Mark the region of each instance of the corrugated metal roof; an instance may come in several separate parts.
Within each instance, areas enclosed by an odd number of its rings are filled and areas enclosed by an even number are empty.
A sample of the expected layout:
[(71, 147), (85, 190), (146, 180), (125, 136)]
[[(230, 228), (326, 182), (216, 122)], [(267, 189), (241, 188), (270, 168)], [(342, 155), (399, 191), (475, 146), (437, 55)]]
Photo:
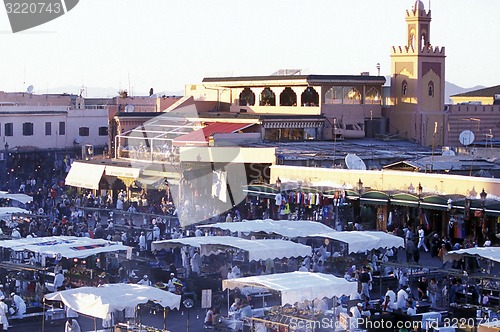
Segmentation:
[(234, 133), (254, 125), (254, 123), (230, 123), (216, 122), (210, 124), (203, 128), (194, 131), (188, 134), (175, 138), (173, 141), (174, 144), (182, 144), (203, 145), (207, 145), (210, 137), (217, 133)]
[(498, 86), (489, 87), (473, 91), (471, 91), (454, 95), (450, 96), (453, 97), (493, 97), (497, 94), (500, 94), (500, 85), (496, 85)]

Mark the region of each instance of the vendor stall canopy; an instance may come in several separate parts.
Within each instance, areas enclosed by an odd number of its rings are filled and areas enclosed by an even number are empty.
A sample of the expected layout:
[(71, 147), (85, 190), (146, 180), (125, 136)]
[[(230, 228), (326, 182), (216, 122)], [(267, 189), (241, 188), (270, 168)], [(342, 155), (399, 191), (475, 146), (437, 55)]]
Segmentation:
[(0, 220), (10, 220), (12, 214), (21, 213), (31, 214), (30, 213), (30, 211), (21, 208), (15, 207), (0, 207)]
[(243, 220), (242, 222), (232, 223), (219, 223), (196, 226), (199, 228), (213, 228), (230, 231), (231, 233), (236, 232), (245, 234), (258, 233), (264, 233), (277, 235), (289, 238), (306, 237), (312, 234), (316, 234), (326, 232), (332, 232), (331, 228), (319, 222), (303, 220), (295, 221), (278, 221), (270, 219), (259, 220)]
[(312, 301), (316, 299), (339, 297), (346, 295), (349, 296), (357, 292), (357, 282), (350, 282), (343, 278), (339, 278), (329, 274), (305, 272), (295, 272), (247, 277), (223, 280), (223, 289), (231, 289), (247, 287), (259, 287), (280, 292), (282, 304), (293, 304), (307, 300)]
[(232, 249), (244, 251), (248, 253), (249, 261), (256, 261), (261, 260), (311, 256), (313, 249), (309, 246), (284, 240), (276, 239), (254, 240), (248, 240), (236, 237), (226, 236), (202, 236), (200, 237), (193, 237), (156, 241), (152, 242), (152, 249), (158, 251), (164, 249), (169, 249), (177, 247), (190, 246), (199, 249), (201, 255), (206, 256), (222, 253)]
[(121, 251), (126, 251), (129, 247), (125, 246), (120, 242), (109, 241), (102, 239), (93, 239), (86, 237), (62, 236), (53, 236), (51, 237), (45, 237), (25, 238), (10, 240), (0, 241), (0, 247), (7, 248), (16, 251), (28, 251), (45, 255), (54, 258), (60, 257), (69, 258), (85, 258), (99, 253)]
[(137, 305), (146, 303), (150, 301), (172, 309), (179, 309), (182, 296), (150, 286), (133, 284), (109, 284), (97, 287), (83, 287), (56, 292), (44, 295), (46, 300), (57, 301), (61, 301), (68, 307), (81, 314), (104, 319), (108, 318), (111, 313), (129, 308), (135, 308)]
[(500, 262), (500, 247), (473, 247), (475, 248), (462, 249), (453, 251), (449, 251), (445, 258), (447, 262), (460, 259), (465, 256), (469, 256), (487, 259), (497, 262)]
[(33, 201), (33, 199), (31, 196), (23, 194), (14, 194), (3, 191), (0, 191), (0, 199), (7, 199), (17, 201), (23, 204), (25, 204)]
[(404, 238), (380, 231), (334, 231), (330, 230), (329, 232), (308, 235), (311, 237), (323, 238), (346, 243), (348, 246), (348, 253), (363, 253), (372, 250), (394, 248), (400, 248), (404, 247)]

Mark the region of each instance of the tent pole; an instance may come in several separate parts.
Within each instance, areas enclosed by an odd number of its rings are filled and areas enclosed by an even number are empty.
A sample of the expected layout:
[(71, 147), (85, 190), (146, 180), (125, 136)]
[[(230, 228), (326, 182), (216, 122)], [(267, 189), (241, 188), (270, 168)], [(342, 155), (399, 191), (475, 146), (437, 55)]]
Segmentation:
[(97, 330), (96, 323), (96, 319), (94, 316), (94, 331), (96, 332)]
[(336, 322), (336, 310), (338, 299), (335, 295), (333, 298), (333, 313), (334, 325)]
[(230, 295), (229, 292), (229, 288), (227, 288), (227, 310), (229, 315), (230, 303), (230, 302), (229, 295)]
[(166, 307), (164, 307), (164, 330), (165, 332), (167, 331), (166, 326), (166, 318), (167, 316)]
[(42, 299), (43, 303), (43, 309), (42, 324), (42, 332), (44, 332), (45, 322), (45, 315), (46, 311), (45, 298)]

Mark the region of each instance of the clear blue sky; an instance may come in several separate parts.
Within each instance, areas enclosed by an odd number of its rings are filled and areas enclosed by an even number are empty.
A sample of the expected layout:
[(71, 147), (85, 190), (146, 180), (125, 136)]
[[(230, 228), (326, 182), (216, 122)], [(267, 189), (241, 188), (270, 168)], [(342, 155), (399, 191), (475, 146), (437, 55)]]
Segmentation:
[[(343, 74), (356, 75), (365, 70), (376, 75), (376, 64), (381, 63), (381, 75), (390, 75), (390, 46), (405, 44), (405, 10), (411, 8), (414, 2), (410, 0), (254, 0), (248, 1), (226, 0), (81, 0), (74, 9), (58, 19), (24, 32), (12, 34), (5, 9), (0, 8), (0, 38), (1, 42), (0, 91), (24, 91), (30, 83), (38, 94), (63, 86), (107, 87), (128, 89), (129, 83), (135, 94), (146, 94), (151, 86), (157, 91), (182, 91), (186, 83), (200, 83), (203, 77), (218, 76), (266, 75), (282, 68), (302, 68), (304, 74)], [(446, 80), (463, 87), (479, 85), (491, 86), (500, 84), (500, 62), (498, 36), (500, 29), (500, 0), (431, 0), (432, 15), (431, 40), (433, 46), (446, 46)], [(423, 0), (427, 10), (430, 1)]]

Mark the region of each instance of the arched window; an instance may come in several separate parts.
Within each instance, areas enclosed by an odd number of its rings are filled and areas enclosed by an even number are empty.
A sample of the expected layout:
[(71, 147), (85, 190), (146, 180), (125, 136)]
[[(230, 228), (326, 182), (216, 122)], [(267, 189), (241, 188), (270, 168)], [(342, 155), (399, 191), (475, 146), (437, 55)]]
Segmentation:
[(244, 88), (244, 90), (240, 93), (239, 98), (239, 106), (251, 106), (255, 105), (255, 95), (251, 90), (250, 88)]
[(301, 95), (301, 99), (303, 106), (319, 106), (319, 95), (316, 90), (312, 87), (307, 87)]
[(342, 104), (343, 98), (343, 90), (341, 86), (334, 86), (332, 87), (326, 91), (324, 101), (325, 104)]
[(428, 85), (428, 96), (433, 97), (434, 97), (434, 85), (433, 81), (430, 81)]
[(405, 79), (402, 83), (402, 96), (407, 96), (408, 92), (408, 86), (406, 81)]
[(366, 104), (380, 104), (381, 102), (381, 97), (380, 93), (376, 88), (372, 87), (366, 92), (365, 101)]
[(260, 97), (260, 106), (276, 106), (275, 95), (273, 91), (269, 88), (266, 88), (261, 92)]
[(289, 87), (286, 87), (280, 95), (280, 106), (297, 106), (297, 96), (295, 92)]
[(344, 87), (344, 104), (361, 104), (361, 94), (357, 88), (355, 87)]

